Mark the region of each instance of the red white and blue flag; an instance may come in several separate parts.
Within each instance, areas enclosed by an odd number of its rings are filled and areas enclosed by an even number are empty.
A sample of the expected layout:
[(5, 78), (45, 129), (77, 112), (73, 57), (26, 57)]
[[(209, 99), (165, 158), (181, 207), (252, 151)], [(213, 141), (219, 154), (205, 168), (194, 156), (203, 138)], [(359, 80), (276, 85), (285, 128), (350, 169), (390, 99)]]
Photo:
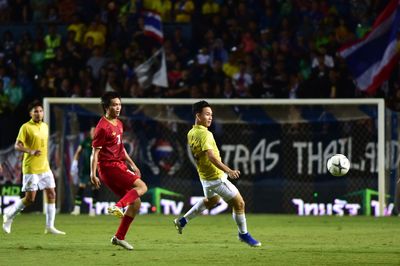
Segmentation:
[(161, 44), (163, 43), (164, 35), (163, 36), (162, 22), (160, 14), (154, 11), (149, 10), (145, 10), (143, 13), (144, 23), (144, 33), (145, 35), (153, 38), (159, 42)]
[(166, 64), (165, 53), (164, 49), (162, 46), (164, 38), (162, 26), (162, 22), (160, 14), (157, 12), (149, 9), (145, 9), (142, 14), (144, 19), (144, 34), (157, 42), (154, 46), (159, 48), (153, 55), (144, 62), (135, 68), (135, 72), (137, 76), (137, 79), (141, 87), (145, 89), (149, 88), (152, 85), (163, 87), (168, 87), (167, 70)]
[(359, 89), (369, 94), (373, 94), (384, 81), (388, 79), (394, 66), (398, 63), (400, 56), (397, 37), (400, 25), (400, 0), (392, 0), (375, 21), (370, 32), (364, 37), (356, 42), (341, 48), (339, 51), (340, 55), (345, 59)]

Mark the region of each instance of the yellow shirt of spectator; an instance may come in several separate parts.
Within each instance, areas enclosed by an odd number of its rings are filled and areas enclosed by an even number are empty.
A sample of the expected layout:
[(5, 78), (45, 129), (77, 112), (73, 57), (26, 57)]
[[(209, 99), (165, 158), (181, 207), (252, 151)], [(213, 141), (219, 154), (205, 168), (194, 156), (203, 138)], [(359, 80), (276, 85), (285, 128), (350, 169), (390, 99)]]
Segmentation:
[(41, 152), (40, 156), (31, 155), (28, 153), (24, 153), (22, 169), (23, 174), (39, 174), (44, 173), (50, 171), (49, 163), (47, 158), (48, 146), (48, 125), (43, 122), (35, 123), (31, 118), (31, 120), (22, 125), (17, 136), (17, 140), (23, 143), (24, 147), (28, 148), (32, 150), (40, 150)]
[(204, 15), (208, 15), (215, 14), (219, 12), (220, 8), (218, 4), (212, 1), (208, 1), (204, 3), (202, 7), (202, 14)]
[(94, 31), (90, 30), (85, 34), (84, 39), (84, 43), (86, 43), (88, 39), (88, 38), (92, 38), (95, 46), (103, 46), (105, 43), (105, 38), (102, 32), (93, 30)]
[(187, 23), (191, 22), (191, 16), (194, 10), (194, 3), (190, 0), (185, 0), (187, 1), (182, 0), (175, 3), (175, 12), (176, 16), (175, 18), (175, 22), (180, 23)]
[(239, 67), (236, 65), (232, 64), (228, 62), (222, 65), (224, 66), (222, 67), (223, 71), (228, 77), (233, 78), (234, 75), (240, 71)]
[(85, 32), (86, 28), (86, 27), (83, 23), (80, 23), (76, 24), (70, 24), (67, 29), (67, 31), (74, 31), (75, 33), (75, 42), (80, 43), (82, 43), (83, 36)]
[(187, 137), (190, 148), (196, 163), (197, 170), (200, 178), (204, 180), (215, 180), (220, 178), (223, 176), (224, 172), (215, 166), (208, 158), (206, 154), (206, 151), (211, 149), (216, 157), (221, 160), (220, 154), (214, 138), (212, 133), (205, 127), (201, 125), (193, 125), (192, 129), (188, 132)]

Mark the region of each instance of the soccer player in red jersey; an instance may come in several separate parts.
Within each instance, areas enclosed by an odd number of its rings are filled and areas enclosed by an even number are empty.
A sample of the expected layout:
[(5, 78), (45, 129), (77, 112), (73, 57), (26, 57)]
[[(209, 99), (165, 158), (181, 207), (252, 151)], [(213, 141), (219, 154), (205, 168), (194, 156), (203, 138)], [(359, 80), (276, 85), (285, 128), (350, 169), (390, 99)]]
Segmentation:
[[(118, 217), (122, 218), (118, 230), (111, 240), (112, 244), (121, 246), (128, 250), (134, 249), (125, 239), (126, 234), (132, 222), (140, 208), (141, 202), (140, 198), (147, 190), (147, 186), (141, 179), (141, 174), (139, 169), (127, 153), (122, 142), (123, 128), (123, 124), (118, 118), (121, 111), (121, 102), (120, 95), (115, 92), (106, 92), (101, 99), (102, 106), (105, 114), (100, 120), (96, 126), (95, 133), (92, 143), (93, 148), (91, 159), (91, 174), (90, 172), (91, 181), (97, 189), (103, 183), (111, 189), (121, 199), (113, 206), (108, 208), (108, 212)], [(97, 176), (98, 171), (99, 179)], [(122, 211), (126, 208), (125, 212)]]

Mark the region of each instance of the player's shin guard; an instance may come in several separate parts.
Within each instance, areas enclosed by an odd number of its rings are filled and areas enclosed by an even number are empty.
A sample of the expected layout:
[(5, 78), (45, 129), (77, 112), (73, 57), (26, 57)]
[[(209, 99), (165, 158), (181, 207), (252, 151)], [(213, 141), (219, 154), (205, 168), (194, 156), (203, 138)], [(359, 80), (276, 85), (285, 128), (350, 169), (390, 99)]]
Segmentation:
[(119, 227), (115, 235), (119, 240), (124, 240), (127, 232), (134, 218), (129, 216), (125, 215), (121, 220)]
[(49, 228), (53, 228), (54, 226), (55, 217), (56, 211), (55, 203), (47, 203), (46, 206), (46, 227)]
[(237, 225), (239, 233), (244, 234), (246, 234), (248, 232), (247, 229), (247, 225), (246, 218), (244, 213), (240, 214), (236, 214), (234, 211), (232, 214), (232, 216)]
[(204, 201), (205, 200), (201, 200), (195, 204), (184, 216), (184, 218), (188, 221), (190, 220), (199, 214), (201, 214), (206, 208)]
[(125, 194), (125, 196), (120, 199), (115, 205), (120, 208), (123, 208), (133, 203), (138, 198), (139, 198), (138, 192), (134, 189), (131, 189), (130, 191)]
[(6, 213), (5, 213), (9, 219), (14, 219), (15, 216), (22, 211), (25, 207), (23, 200), (19, 200), (14, 206), (10, 207), (9, 211)]
[(76, 206), (80, 206), (82, 202), (83, 197), (85, 188), (83, 187), (79, 187), (79, 188), (76, 195), (74, 203)]

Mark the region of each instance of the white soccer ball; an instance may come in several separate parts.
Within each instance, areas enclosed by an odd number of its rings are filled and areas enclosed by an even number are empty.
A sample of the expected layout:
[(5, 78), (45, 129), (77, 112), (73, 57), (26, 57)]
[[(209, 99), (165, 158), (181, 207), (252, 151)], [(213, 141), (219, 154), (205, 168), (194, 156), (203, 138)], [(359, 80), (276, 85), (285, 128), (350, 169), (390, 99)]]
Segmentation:
[(350, 162), (346, 156), (342, 154), (334, 154), (327, 162), (327, 168), (330, 173), (334, 176), (341, 176), (346, 175), (350, 168)]

